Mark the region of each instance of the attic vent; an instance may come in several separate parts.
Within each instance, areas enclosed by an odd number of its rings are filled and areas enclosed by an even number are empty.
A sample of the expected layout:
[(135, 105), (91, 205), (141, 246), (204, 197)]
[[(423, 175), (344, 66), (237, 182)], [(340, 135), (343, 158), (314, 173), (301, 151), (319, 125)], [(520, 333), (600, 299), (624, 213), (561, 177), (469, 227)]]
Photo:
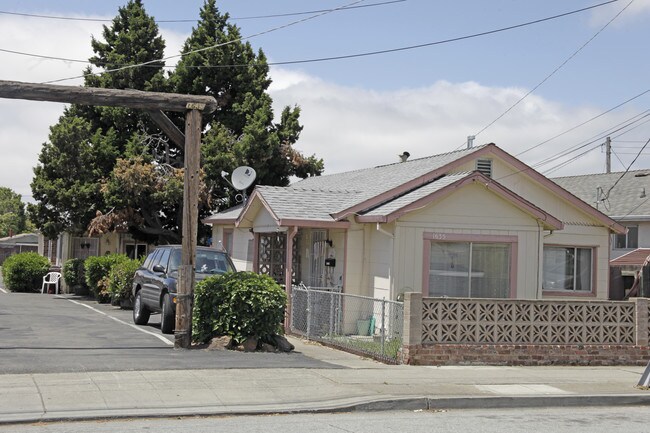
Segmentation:
[(478, 159), (476, 162), (476, 170), (487, 177), (491, 178), (492, 176), (492, 160), (488, 159)]

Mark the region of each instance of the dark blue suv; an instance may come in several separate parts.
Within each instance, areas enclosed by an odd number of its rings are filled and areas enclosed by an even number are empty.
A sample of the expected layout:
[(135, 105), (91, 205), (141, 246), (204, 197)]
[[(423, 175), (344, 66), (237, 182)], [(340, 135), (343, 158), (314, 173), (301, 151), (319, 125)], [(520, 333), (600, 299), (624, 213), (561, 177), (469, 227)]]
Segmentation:
[[(135, 324), (142, 325), (147, 324), (152, 313), (161, 313), (161, 331), (166, 334), (173, 333), (175, 326), (175, 311), (178, 273), (178, 269), (181, 263), (181, 245), (167, 245), (158, 247), (150, 253), (143, 264), (135, 273), (132, 292), (134, 300), (133, 305), (133, 319)], [(235, 268), (230, 258), (226, 252), (206, 247), (197, 247), (195, 262), (196, 281), (202, 280), (212, 275), (234, 272)]]

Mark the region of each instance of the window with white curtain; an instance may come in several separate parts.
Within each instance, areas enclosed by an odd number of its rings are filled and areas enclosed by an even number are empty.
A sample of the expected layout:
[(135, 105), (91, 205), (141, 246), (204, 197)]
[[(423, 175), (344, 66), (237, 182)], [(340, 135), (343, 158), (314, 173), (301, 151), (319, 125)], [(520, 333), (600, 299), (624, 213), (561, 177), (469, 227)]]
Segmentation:
[(429, 296), (440, 297), (507, 298), (510, 293), (511, 245), (507, 243), (451, 242), (431, 242), (429, 270)]
[(543, 281), (542, 286), (544, 290), (565, 291), (591, 291), (592, 285), (593, 259), (592, 260), (593, 248), (568, 247), (558, 246), (544, 246)]

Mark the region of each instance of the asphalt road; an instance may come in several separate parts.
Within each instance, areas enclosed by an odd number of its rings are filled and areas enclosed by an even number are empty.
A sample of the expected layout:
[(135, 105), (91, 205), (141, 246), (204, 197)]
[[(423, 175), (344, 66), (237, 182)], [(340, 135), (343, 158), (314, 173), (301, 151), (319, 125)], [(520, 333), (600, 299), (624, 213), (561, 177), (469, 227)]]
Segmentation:
[(159, 315), (152, 316), (148, 326), (135, 326), (132, 321), (131, 311), (68, 295), (57, 296), (42, 294), (6, 293), (0, 291), (0, 374), (41, 373), (54, 373), (88, 371), (115, 371), (203, 369), (254, 368), (342, 368), (296, 353), (246, 353), (234, 351), (209, 351), (201, 349), (173, 350), (173, 335), (162, 335), (159, 328)]
[(167, 433), (182, 433), (190, 431), (194, 433), (244, 432), (297, 433), (309, 432), (316, 433), (393, 433), (397, 432), (448, 433), (508, 433), (531, 432), (578, 433), (603, 433), (618, 432), (633, 433), (650, 431), (648, 424), (647, 407), (633, 407), (584, 407), (533, 409), (510, 409), (398, 412), (374, 412), (354, 413), (227, 417), (150, 419), (49, 423), (42, 423), (31, 425), (14, 425), (0, 426), (0, 432), (25, 433), (135, 432), (163, 431)]

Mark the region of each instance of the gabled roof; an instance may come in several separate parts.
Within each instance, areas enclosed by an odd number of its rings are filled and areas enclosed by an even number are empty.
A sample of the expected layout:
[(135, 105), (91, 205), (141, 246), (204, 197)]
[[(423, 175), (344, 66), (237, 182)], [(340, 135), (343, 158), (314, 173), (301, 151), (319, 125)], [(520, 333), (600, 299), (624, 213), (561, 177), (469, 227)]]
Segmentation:
[(390, 222), (411, 211), (418, 209), (450, 194), (458, 188), (479, 181), (485, 188), (543, 223), (544, 227), (549, 230), (560, 230), (565, 226), (561, 221), (498, 183), (478, 172), (451, 174), (414, 190), (404, 195), (379, 206), (365, 213), (357, 218), (360, 222), (378, 222), (383, 223)]
[[(419, 200), (418, 194), (424, 194), (428, 191), (433, 192), (445, 185), (436, 182), (447, 177), (464, 164), (481, 157), (496, 156), (515, 169), (518, 173), (522, 173), (617, 233), (625, 233), (626, 229), (621, 225), (495, 145), (491, 143), (482, 146), (371, 168), (330, 175), (311, 177), (286, 187), (257, 186), (237, 220), (236, 225), (241, 224), (242, 216), (251, 206), (251, 202), (262, 203), (280, 226), (280, 221), (296, 223), (314, 221), (324, 224), (343, 222), (351, 215), (362, 215), (392, 201), (392, 206), (402, 206), (404, 200)], [(205, 220), (207, 222), (219, 221), (218, 214)], [(488, 182), (502, 188), (495, 180), (489, 179)], [(393, 202), (399, 197), (403, 202)], [(424, 186), (429, 189), (417, 191)], [(442, 182), (453, 182), (452, 178)]]
[[(650, 169), (625, 172), (606, 173), (552, 178), (551, 180), (610, 217), (620, 220), (637, 220), (650, 219), (650, 200), (643, 196), (647, 194), (650, 198)], [(607, 194), (614, 185), (614, 188)]]

